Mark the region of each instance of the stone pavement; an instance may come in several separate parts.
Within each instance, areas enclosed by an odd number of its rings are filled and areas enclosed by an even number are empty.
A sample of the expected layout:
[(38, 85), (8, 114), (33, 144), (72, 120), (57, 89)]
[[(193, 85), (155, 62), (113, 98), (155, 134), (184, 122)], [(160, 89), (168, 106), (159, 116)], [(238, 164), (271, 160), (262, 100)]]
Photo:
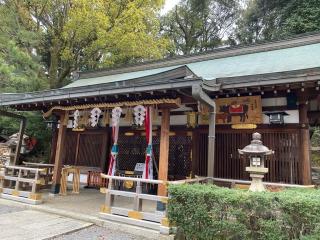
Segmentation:
[(52, 238), (52, 237), (78, 230), (88, 227), (93, 224), (53, 214), (45, 213), (32, 210), (25, 210), (22, 208), (3, 205), (0, 205), (0, 240), (39, 240)]
[(90, 226), (92, 227), (87, 228), (68, 234), (57, 237), (52, 239), (53, 240), (150, 240), (150, 238), (146, 238), (141, 236), (134, 235), (123, 232), (108, 229), (103, 227), (95, 226)]
[(129, 225), (119, 224), (119, 223), (102, 220), (95, 216), (82, 213), (73, 213), (49, 204), (51, 206), (46, 206), (46, 204), (38, 205), (30, 205), (3, 199), (0, 199), (0, 240), (34, 240), (38, 239), (55, 240), (106, 240), (143, 240), (160, 239), (162, 240), (173, 239), (173, 236), (162, 236), (156, 231), (141, 228)]

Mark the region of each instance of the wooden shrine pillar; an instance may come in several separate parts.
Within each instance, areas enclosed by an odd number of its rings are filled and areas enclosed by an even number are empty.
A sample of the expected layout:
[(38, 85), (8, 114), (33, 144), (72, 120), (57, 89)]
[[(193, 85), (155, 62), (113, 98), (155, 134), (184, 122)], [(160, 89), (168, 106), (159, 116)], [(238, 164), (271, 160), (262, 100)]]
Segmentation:
[(196, 175), (201, 175), (199, 167), (199, 142), (200, 140), (199, 131), (193, 130), (192, 133), (192, 157), (191, 161), (192, 171), (192, 177), (194, 177)]
[[(160, 180), (167, 181), (168, 177), (168, 170), (169, 150), (169, 141), (170, 121), (170, 109), (168, 108), (164, 108), (165, 109), (162, 109), (161, 121), (161, 125), (160, 146), (159, 167), (159, 174), (158, 179)], [(162, 185), (158, 185), (158, 195), (162, 196), (166, 196), (167, 194), (167, 190), (166, 186)]]
[(21, 148), (24, 134), (25, 133), (26, 125), (26, 119), (24, 118), (22, 118), (20, 122), (20, 126), (19, 130), (18, 141), (15, 151), (14, 161), (13, 164), (14, 166), (19, 165), (21, 164), (20, 157)]
[(299, 105), (299, 121), (301, 129), (300, 130), (300, 145), (301, 147), (300, 152), (301, 172), (302, 180), (302, 184), (306, 185), (310, 185), (312, 183), (311, 174), (310, 150), (310, 143), (309, 126), (308, 115), (307, 117), (308, 109), (308, 94), (305, 93), (298, 96), (300, 98), (298, 99)]
[[(54, 164), (55, 160), (57, 144), (58, 132), (57, 124), (55, 122), (53, 125), (52, 123), (52, 126), (51, 137), (52, 135), (51, 144), (50, 160), (49, 162), (50, 164)], [(56, 118), (56, 116), (53, 117)]]
[(69, 116), (69, 113), (70, 112), (66, 111), (60, 114), (60, 123), (58, 131), (58, 135), (57, 139), (56, 148), (55, 158), (53, 176), (53, 180), (51, 192), (53, 194), (58, 194), (60, 190), (60, 186), (61, 174), (63, 160), (65, 152), (65, 145), (66, 133)]

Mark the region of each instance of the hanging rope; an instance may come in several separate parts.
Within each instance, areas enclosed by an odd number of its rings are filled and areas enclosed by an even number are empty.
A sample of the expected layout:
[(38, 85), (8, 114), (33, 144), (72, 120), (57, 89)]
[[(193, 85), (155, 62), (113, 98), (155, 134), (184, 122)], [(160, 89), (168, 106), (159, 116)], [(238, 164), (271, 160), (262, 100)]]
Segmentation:
[(112, 131), (113, 145), (111, 150), (109, 167), (108, 170), (108, 175), (114, 176), (115, 175), (116, 167), (117, 156), (119, 151), (119, 148), (117, 142), (118, 142), (119, 130), (120, 119), (122, 111), (123, 110), (119, 107), (117, 107), (112, 110)]
[(43, 114), (43, 118), (48, 118), (52, 113), (55, 110), (71, 111), (98, 108), (102, 109), (105, 108), (126, 107), (131, 107), (139, 105), (149, 105), (168, 104), (172, 104), (178, 107), (182, 104), (180, 98), (173, 99), (169, 99), (167, 98), (165, 99), (155, 99), (136, 101), (131, 101), (112, 103), (108, 103), (88, 104), (83, 105), (65, 106), (56, 106), (52, 107), (49, 111)]

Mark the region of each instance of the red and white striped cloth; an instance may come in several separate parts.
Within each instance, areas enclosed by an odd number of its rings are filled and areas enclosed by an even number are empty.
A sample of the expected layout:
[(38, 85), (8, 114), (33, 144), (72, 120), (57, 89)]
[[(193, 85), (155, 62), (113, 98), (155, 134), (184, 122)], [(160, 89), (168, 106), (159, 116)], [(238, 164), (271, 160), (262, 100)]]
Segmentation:
[(111, 150), (109, 166), (108, 171), (108, 175), (114, 176), (115, 174), (116, 169), (116, 165), (117, 157), (119, 150), (117, 142), (118, 142), (119, 128), (119, 122), (114, 126), (112, 126), (112, 131), (113, 145)]
[(152, 147), (152, 108), (151, 106), (147, 106), (146, 109), (145, 126), (147, 145), (145, 161), (145, 166), (144, 170), (143, 175), (142, 177), (145, 179), (153, 179), (153, 167), (152, 156), (153, 152)]

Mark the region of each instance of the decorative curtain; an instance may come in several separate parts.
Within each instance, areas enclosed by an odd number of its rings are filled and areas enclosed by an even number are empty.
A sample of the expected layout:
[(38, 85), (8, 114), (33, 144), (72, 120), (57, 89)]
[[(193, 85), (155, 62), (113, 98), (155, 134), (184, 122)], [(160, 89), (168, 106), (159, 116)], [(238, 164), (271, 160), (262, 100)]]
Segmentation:
[(147, 145), (145, 161), (145, 168), (143, 174), (143, 178), (146, 179), (153, 179), (153, 168), (152, 155), (153, 151), (152, 148), (152, 108), (153, 107), (149, 106), (147, 107), (146, 108), (145, 128), (146, 134), (146, 140), (148, 145)]
[(109, 166), (108, 171), (108, 175), (114, 176), (115, 175), (116, 167), (117, 156), (119, 151), (119, 148), (117, 142), (118, 142), (119, 130), (119, 126), (122, 109), (118, 107), (112, 110), (112, 133), (113, 145), (111, 150)]

